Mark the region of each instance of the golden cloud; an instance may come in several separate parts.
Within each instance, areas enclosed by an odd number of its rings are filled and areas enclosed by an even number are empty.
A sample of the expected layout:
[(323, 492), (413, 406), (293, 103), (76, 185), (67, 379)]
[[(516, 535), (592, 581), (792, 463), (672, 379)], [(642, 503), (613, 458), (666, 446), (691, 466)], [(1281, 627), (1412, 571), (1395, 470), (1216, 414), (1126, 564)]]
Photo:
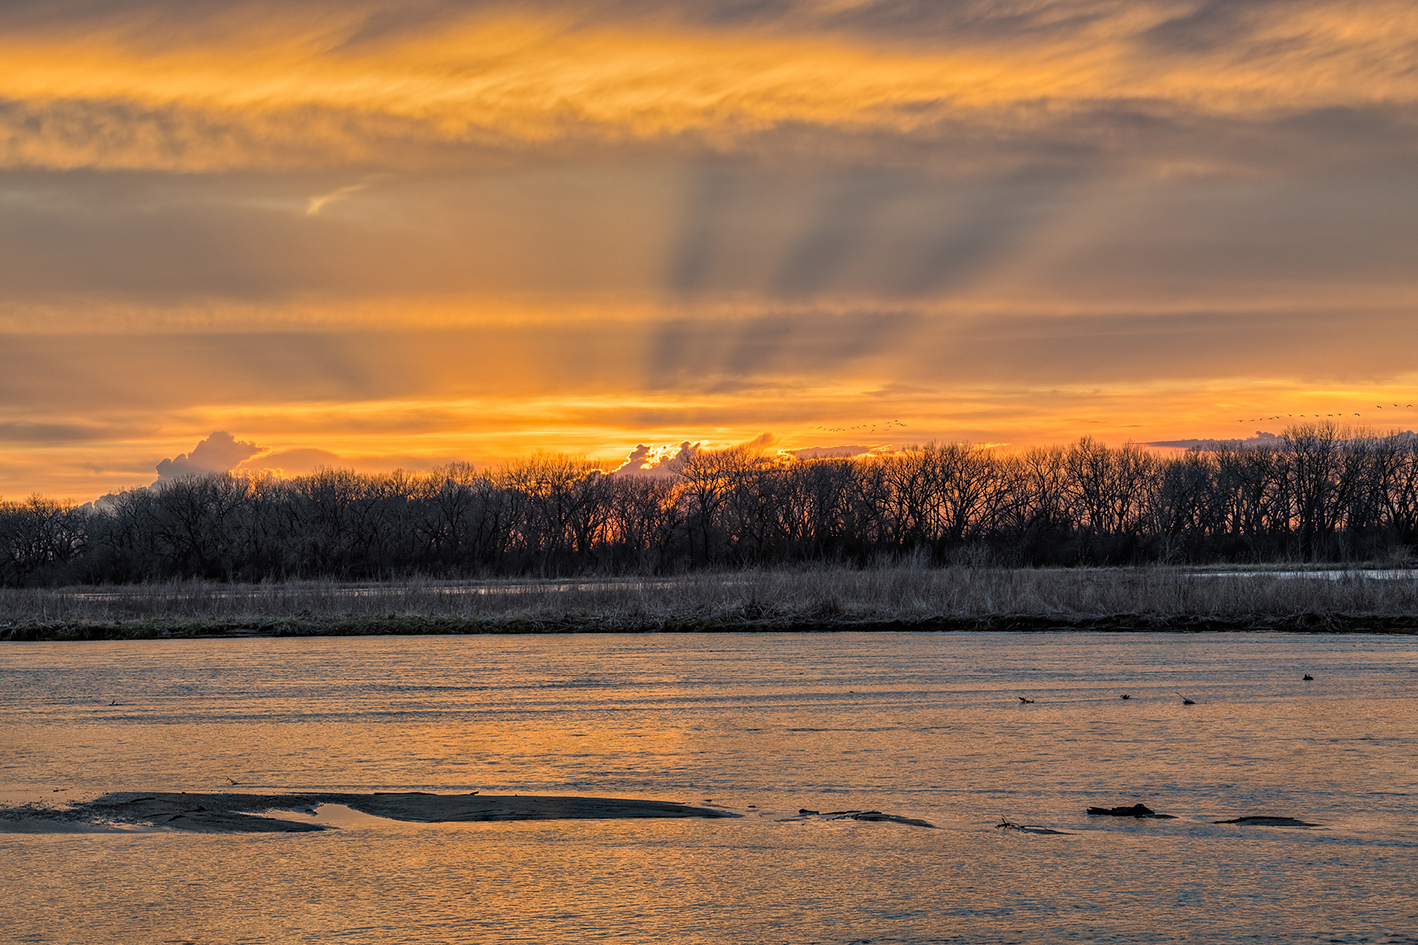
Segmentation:
[(1155, 116), (1197, 115), (1232, 118), (1364, 105), (1411, 105), (1418, 96), (1418, 75), (1410, 66), (1418, 16), (1411, 4), (1375, 3), (1358, 8), (1326, 4), (1274, 7), (1235, 43), (1181, 53), (1147, 42), (1149, 34), (1169, 23), (1170, 5), (1129, 6), (1072, 33), (940, 42), (934, 51), (847, 34), (691, 30), (667, 24), (572, 28), (565, 17), (466, 16), (356, 45), (343, 42), (356, 23), (325, 25), (297, 12), (224, 22), (220, 35), (186, 33), (160, 44), (124, 31), (10, 32), (0, 43), (0, 166), (198, 170), (345, 165), (428, 165), (480, 151), (657, 145), (722, 151), (755, 150), (765, 134), (809, 130), (853, 138), (948, 140), (970, 135), (1016, 136), (1119, 105)]

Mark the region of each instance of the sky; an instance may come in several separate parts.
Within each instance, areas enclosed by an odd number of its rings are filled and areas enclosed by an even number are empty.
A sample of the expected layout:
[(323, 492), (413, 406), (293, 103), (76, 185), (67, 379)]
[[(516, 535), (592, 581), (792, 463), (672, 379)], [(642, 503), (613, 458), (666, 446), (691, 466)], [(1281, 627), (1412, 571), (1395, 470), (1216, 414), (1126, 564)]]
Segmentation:
[(1275, 0), (607, 0), (254, 2), (250, 0), (9, 0), (0, 10), (0, 498), (42, 494), (83, 501), (194, 462), (295, 475), (323, 466), (421, 470), (459, 459), (486, 466), (545, 450), (610, 461), (755, 440), (769, 450), (893, 449), (937, 439), (1020, 447), (1092, 436), (1112, 444), (1253, 436), (1318, 413), (1386, 431), (1418, 423), (1418, 262), (1418, 9), (1411, 2)]

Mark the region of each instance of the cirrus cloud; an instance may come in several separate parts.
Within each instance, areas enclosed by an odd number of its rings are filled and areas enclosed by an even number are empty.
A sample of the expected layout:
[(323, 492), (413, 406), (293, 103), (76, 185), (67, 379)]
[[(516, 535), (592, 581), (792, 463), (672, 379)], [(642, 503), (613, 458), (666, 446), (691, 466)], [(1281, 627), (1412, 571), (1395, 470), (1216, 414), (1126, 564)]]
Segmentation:
[(1286, 159), (1295, 121), (1342, 111), (1402, 129), (1387, 144), (1411, 148), (1418, 77), (1411, 68), (1418, 18), (1411, 5), (1388, 2), (1354, 5), (1306, 0), (1244, 4), (1011, 3), (778, 3), (753, 6), (681, 4), (422, 4), (410, 15), (391, 3), (277, 7), (248, 1), (176, 14), (165, 29), (143, 28), (174, 9), (158, 2), (72, 8), (65, 19), (46, 18), (32, 5), (10, 13), (0, 46), (0, 166), (200, 171), (345, 167), (427, 169), (645, 152), (906, 164), (986, 172), (1000, 167), (1123, 161), (1154, 168), (1237, 168)]

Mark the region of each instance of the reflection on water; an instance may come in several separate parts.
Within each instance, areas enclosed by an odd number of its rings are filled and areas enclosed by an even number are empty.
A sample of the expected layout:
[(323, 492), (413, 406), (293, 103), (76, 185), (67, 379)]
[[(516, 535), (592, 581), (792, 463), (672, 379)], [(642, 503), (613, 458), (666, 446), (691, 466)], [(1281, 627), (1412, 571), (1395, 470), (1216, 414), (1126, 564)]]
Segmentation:
[[(342, 829), (290, 837), (171, 834), (0, 835), (9, 888), (0, 902), (0, 937), (39, 942), (486, 942), (490, 941), (921, 942), (1418, 941), (1411, 875), (1418, 850), (1418, 662), (1414, 638), (1214, 635), (873, 635), (869, 634), (308, 639), (9, 645), (0, 650), (0, 791), (7, 800), (53, 800), (116, 789), (189, 790), (407, 790), (618, 795), (719, 804), (748, 816), (734, 821), (618, 821), (432, 825), (375, 823), (324, 806), (316, 812)], [(934, 822), (940, 829), (797, 818), (799, 810), (875, 809)], [(1087, 817), (1086, 807), (1141, 803), (1179, 817), (1169, 822)], [(1214, 825), (1245, 813), (1293, 816), (1323, 825), (1313, 829)], [(1070, 833), (1037, 836), (993, 829), (1002, 817)]]

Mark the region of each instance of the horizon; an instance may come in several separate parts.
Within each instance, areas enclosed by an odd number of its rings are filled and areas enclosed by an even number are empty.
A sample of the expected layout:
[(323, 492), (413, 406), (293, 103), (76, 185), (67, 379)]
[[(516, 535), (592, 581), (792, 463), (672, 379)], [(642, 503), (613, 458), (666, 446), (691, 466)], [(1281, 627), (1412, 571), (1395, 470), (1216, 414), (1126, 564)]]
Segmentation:
[[(215, 431), (186, 452), (162, 459), (152, 466), (156, 476), (151, 482), (129, 484), (99, 496), (78, 497), (31, 493), (26, 496), (0, 496), (0, 507), (19, 507), (35, 499), (67, 506), (97, 505), (122, 493), (150, 489), (193, 476), (219, 475), (292, 481), (332, 471), (371, 476), (452, 474), (460, 465), (476, 475), (489, 475), (501, 470), (515, 470), (544, 458), (584, 465), (586, 474), (663, 478), (677, 477), (684, 462), (699, 453), (719, 453), (742, 450), (777, 464), (823, 460), (866, 461), (940, 447), (962, 447), (994, 453), (1023, 454), (1035, 449), (1066, 451), (1085, 441), (1112, 450), (1131, 446), (1166, 457), (1194, 450), (1204, 453), (1232, 449), (1282, 448), (1292, 435), (1330, 435), (1339, 443), (1415, 437), (1413, 429), (1377, 428), (1318, 420), (1284, 427), (1279, 434), (1258, 430), (1250, 437), (1192, 439), (1179, 441), (1110, 443), (1087, 435), (1069, 441), (1023, 445), (958, 441), (930, 441), (886, 447), (844, 445), (833, 447), (781, 448), (778, 439), (768, 432), (738, 444), (687, 440), (659, 446), (641, 443), (623, 456), (595, 457), (546, 449), (481, 464), (455, 458), (442, 463), (411, 467), (365, 467), (328, 461), (317, 451), (279, 451), (237, 438), (226, 431)], [(301, 465), (295, 469), (277, 465), (293, 458)]]

